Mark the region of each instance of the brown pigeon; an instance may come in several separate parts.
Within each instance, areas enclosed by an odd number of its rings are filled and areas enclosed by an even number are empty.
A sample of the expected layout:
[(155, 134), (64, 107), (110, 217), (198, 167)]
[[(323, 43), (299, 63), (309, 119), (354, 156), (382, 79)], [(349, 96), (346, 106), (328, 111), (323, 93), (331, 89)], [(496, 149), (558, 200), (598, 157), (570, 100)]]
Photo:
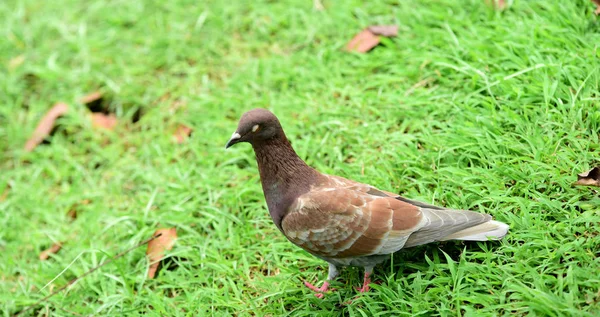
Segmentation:
[(402, 249), (438, 241), (455, 240), (483, 241), (502, 239), (510, 227), (502, 222), (494, 221), (490, 215), (464, 210), (447, 209), (407, 199), (396, 194), (337, 176), (323, 174), (309, 166), (297, 155), (287, 138), (276, 116), (266, 109), (254, 109), (243, 114), (236, 130), (226, 144), (226, 148), (241, 142), (249, 142), (254, 149), (263, 189), (269, 212), (276, 226), (290, 241), (315, 256), (329, 262), (328, 280), (319, 288), (305, 281), (306, 286), (316, 292), (317, 297), (321, 298), (329, 286), (329, 281), (337, 277), (339, 266), (358, 266), (364, 268), (364, 282), (360, 292), (369, 291), (370, 276), (375, 265), (387, 259), (389, 255)]

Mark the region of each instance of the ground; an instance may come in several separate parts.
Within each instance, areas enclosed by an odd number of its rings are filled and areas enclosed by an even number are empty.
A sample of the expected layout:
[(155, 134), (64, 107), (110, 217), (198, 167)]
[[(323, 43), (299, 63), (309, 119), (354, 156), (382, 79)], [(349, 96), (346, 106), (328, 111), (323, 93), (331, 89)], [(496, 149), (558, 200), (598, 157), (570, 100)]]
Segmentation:
[[(598, 105), (600, 24), (590, 1), (509, 1), (505, 11), (496, 11), (482, 0), (456, 1), (321, 1), (325, 10), (317, 10), (319, 1), (144, 1), (6, 0), (0, 2), (0, 184), (0, 298), (2, 317), (11, 315), (103, 261), (151, 236), (157, 228), (176, 227), (180, 239), (168, 254), (172, 268), (161, 270), (155, 279), (146, 279), (148, 264), (143, 246), (102, 268), (26, 314), (59, 316), (86, 315), (220, 316), (333, 314), (355, 316), (596, 316), (600, 314), (599, 193), (591, 188), (571, 186), (577, 174), (598, 164), (600, 113)], [(371, 292), (359, 295), (353, 287), (361, 284), (362, 271), (346, 268), (332, 286), (338, 290), (318, 300), (301, 282), (320, 283), (326, 276), (327, 265), (286, 241), (267, 213), (251, 146), (240, 145), (226, 151), (224, 146), (243, 111), (260, 106), (275, 111), (299, 155), (322, 172), (348, 177), (425, 202), (488, 213), (512, 227), (503, 242), (446, 243), (406, 250), (376, 268)], [(376, 24), (398, 24), (400, 32), (366, 55), (344, 52), (344, 44), (364, 27)], [(59, 100), (71, 107), (47, 142), (27, 153), (22, 149), (43, 114)], [(94, 128), (79, 97), (97, 90), (104, 95), (99, 109), (114, 112), (120, 122), (113, 131)], [(173, 141), (173, 131), (180, 123), (193, 128), (192, 136), (180, 145)], [(44, 262), (39, 259), (40, 252), (61, 241), (64, 247)], [(78, 212), (74, 221), (67, 214), (71, 210)]]

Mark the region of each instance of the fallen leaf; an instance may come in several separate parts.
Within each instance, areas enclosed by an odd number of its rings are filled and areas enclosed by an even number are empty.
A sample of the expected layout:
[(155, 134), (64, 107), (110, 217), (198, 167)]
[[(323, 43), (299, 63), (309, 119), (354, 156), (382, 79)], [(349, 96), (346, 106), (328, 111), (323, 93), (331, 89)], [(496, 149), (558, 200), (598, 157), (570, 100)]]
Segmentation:
[(594, 168), (586, 172), (585, 172), (578, 174), (578, 180), (572, 185), (589, 186), (595, 186), (600, 187), (600, 167), (594, 167)]
[(98, 100), (102, 98), (102, 94), (98, 91), (97, 91), (90, 93), (80, 98), (80, 102), (84, 104), (88, 104)]
[(37, 126), (29, 140), (26, 143), (24, 148), (27, 152), (31, 151), (44, 140), (44, 138), (48, 136), (54, 126), (56, 119), (68, 111), (68, 106), (64, 103), (57, 103), (48, 111), (40, 121)]
[(180, 124), (177, 128), (173, 135), (177, 144), (181, 144), (182, 143), (191, 135), (192, 131), (192, 129), (182, 124)]
[(398, 27), (394, 25), (388, 25), (386, 26), (370, 26), (363, 30), (351, 39), (346, 48), (347, 51), (354, 51), (362, 53), (366, 53), (367, 52), (379, 44), (380, 40), (380, 36), (390, 37), (398, 35)]
[(21, 54), (9, 60), (8, 66), (9, 70), (13, 70), (17, 68), (24, 63), (25, 59), (25, 55)]
[(71, 219), (72, 220), (76, 220), (78, 215), (77, 210), (76, 208), (70, 208), (68, 212), (67, 213), (67, 217)]
[(592, 0), (592, 1), (596, 6), (596, 10), (594, 11), (595, 15), (600, 15), (600, 0)]
[(397, 36), (398, 32), (398, 26), (396, 25), (381, 25), (377, 26), (372, 26), (368, 27), (368, 30), (372, 32), (373, 34), (388, 37), (393, 37)]
[(149, 259), (150, 265), (148, 272), (148, 278), (153, 279), (155, 276), (158, 269), (160, 263), (166, 250), (171, 250), (177, 238), (176, 228), (163, 228), (155, 231), (154, 236), (160, 235), (159, 237), (153, 240), (148, 243), (148, 247), (146, 253)]
[(101, 128), (109, 130), (113, 130), (117, 123), (118, 122), (116, 116), (113, 114), (105, 114), (97, 112), (92, 112), (91, 115), (92, 126), (96, 128)]
[(55, 254), (62, 248), (62, 244), (58, 242), (56, 243), (55, 243), (49, 248), (41, 252), (39, 256), (39, 259), (43, 261), (43, 260), (47, 260), (49, 258), (50, 254)]
[(72, 220), (76, 220), (78, 216), (78, 207), (82, 205), (87, 205), (91, 202), (89, 199), (85, 199), (81, 201), (72, 205), (70, 209), (69, 209), (66, 216)]
[(362, 53), (366, 53), (367, 52), (379, 44), (380, 38), (367, 29), (365, 29), (352, 38), (345, 48), (349, 51), (354, 51)]

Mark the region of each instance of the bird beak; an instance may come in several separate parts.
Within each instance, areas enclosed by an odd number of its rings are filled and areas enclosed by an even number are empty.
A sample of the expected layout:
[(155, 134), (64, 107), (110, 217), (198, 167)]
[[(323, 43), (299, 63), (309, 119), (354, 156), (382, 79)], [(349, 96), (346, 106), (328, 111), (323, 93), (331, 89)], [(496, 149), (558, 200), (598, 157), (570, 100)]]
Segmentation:
[(241, 137), (240, 133), (234, 132), (231, 137), (229, 141), (226, 143), (225, 147), (226, 149), (237, 143)]

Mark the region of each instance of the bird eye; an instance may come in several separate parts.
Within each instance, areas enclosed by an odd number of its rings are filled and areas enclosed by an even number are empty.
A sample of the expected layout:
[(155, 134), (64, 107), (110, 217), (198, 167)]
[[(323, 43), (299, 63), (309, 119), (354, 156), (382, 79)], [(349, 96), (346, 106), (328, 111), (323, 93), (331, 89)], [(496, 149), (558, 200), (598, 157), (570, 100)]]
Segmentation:
[(259, 125), (257, 124), (252, 127), (252, 132), (254, 132), (258, 131), (259, 127)]

